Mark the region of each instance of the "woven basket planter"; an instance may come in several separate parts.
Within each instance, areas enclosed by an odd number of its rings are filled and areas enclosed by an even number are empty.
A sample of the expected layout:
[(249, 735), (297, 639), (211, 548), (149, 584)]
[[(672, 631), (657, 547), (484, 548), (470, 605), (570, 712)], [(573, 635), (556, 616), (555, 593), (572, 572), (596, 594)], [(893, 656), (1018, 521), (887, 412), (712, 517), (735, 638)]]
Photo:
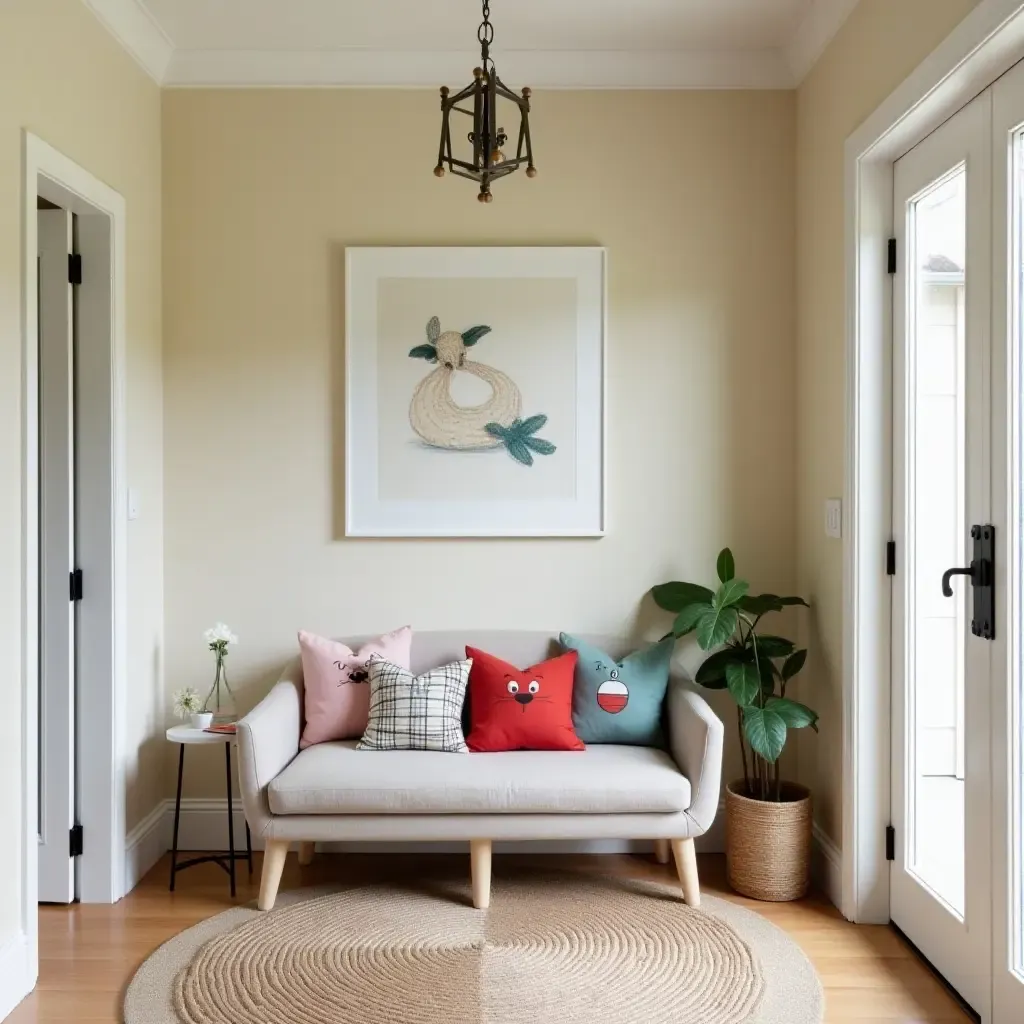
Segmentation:
[(726, 839), (727, 873), (730, 886), (741, 894), (761, 901), (782, 902), (802, 898), (809, 890), (812, 826), (812, 809), (810, 792), (800, 785), (783, 783), (780, 802), (759, 801), (745, 796), (746, 786), (742, 779), (726, 786)]

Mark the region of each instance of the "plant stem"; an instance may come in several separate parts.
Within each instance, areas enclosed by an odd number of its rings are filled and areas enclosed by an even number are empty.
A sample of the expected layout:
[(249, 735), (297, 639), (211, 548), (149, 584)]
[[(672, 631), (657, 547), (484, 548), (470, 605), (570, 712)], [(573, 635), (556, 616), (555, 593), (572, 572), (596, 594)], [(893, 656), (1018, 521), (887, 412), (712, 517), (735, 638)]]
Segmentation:
[(742, 708), (737, 705), (737, 722), (740, 746), (742, 755), (745, 786), (748, 794), (752, 792), (752, 780), (748, 768), (748, 764), (743, 729)]

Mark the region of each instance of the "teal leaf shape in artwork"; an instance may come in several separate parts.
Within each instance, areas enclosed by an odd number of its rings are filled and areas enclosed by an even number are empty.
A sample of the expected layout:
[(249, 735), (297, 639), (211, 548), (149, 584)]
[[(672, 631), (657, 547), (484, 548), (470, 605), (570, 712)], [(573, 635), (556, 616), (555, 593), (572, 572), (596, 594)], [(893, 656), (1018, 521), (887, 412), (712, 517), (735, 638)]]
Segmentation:
[(516, 419), (508, 428), (495, 422), (490, 423), (485, 426), (487, 433), (501, 441), (512, 458), (523, 465), (530, 466), (534, 464), (533, 454), (548, 455), (554, 454), (557, 448), (552, 442), (532, 436), (547, 423), (547, 415), (539, 414), (524, 420)]
[(491, 332), (492, 328), (486, 325), (477, 325), (462, 333), (463, 344), (467, 347), (472, 347), (485, 335)]
[(412, 358), (423, 358), (430, 362), (437, 362), (437, 354), (433, 345), (429, 344), (421, 344), (410, 350), (409, 355)]

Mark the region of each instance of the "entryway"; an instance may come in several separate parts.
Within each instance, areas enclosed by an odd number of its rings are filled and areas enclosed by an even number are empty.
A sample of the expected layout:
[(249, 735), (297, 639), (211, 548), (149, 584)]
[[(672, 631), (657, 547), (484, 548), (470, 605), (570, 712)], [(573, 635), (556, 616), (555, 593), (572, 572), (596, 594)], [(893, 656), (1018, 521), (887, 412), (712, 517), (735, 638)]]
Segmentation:
[(116, 902), (124, 893), (125, 808), (124, 695), (126, 684), (126, 593), (128, 497), (124, 427), (124, 261), (125, 209), (122, 197), (43, 141), (25, 133), (25, 266), (36, 268), (25, 279), (24, 396), (26, 534), (24, 575), (25, 663), (22, 730), (25, 770), (22, 928), (28, 940), (31, 964), (36, 956), (37, 902)]
[(1021, 365), (1024, 354), (1024, 66), (1019, 64), (894, 164), (893, 421), (892, 679), (891, 832), (890, 917), (981, 1019), (1001, 1024), (1024, 1020), (1024, 843), (1022, 839), (1022, 585), (1022, 415)]

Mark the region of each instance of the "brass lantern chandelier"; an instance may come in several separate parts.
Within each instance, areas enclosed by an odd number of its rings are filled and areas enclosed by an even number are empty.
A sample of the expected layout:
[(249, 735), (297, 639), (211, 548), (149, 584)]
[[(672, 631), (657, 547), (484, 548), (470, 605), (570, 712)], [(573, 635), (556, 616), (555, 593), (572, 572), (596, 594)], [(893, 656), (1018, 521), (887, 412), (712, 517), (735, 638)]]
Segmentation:
[[(478, 38), (481, 48), (481, 66), (474, 69), (474, 82), (452, 96), (447, 86), (440, 87), (442, 124), (436, 176), (443, 177), (446, 167), (455, 174), (471, 179), (479, 184), (478, 200), (485, 203), (492, 202), (491, 183), (514, 172), (525, 163), (527, 177), (534, 178), (537, 172), (534, 165), (529, 123), (531, 89), (523, 88), (521, 96), (516, 95), (501, 82), (490, 55), (490, 48), (494, 35), (488, 0), (482, 0), (483, 20), (478, 30)], [(472, 160), (460, 159), (453, 155), (451, 116), (452, 112), (472, 118), (472, 128), (466, 136), (472, 147)], [(503, 109), (513, 113), (509, 103), (514, 104), (519, 123), (518, 143), (515, 157), (506, 156), (503, 149), (508, 140), (499, 112), (499, 100)]]

